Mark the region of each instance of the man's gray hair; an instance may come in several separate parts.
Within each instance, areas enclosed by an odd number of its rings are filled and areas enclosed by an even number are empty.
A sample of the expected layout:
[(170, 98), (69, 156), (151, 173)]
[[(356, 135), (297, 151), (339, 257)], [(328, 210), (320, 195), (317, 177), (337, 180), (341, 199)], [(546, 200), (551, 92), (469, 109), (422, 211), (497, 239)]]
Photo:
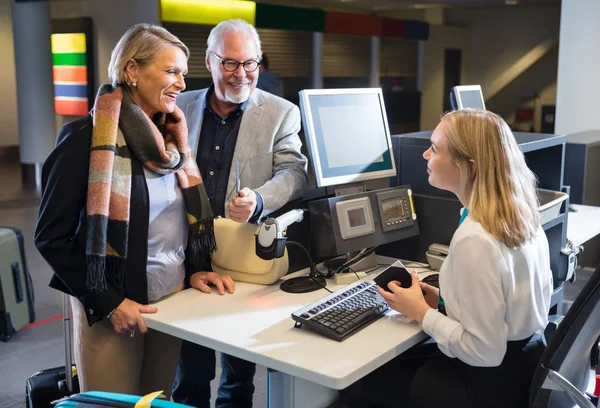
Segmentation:
[(259, 61), (262, 57), (261, 42), (258, 34), (254, 26), (253, 26), (244, 20), (240, 19), (233, 19), (231, 20), (226, 20), (221, 22), (212, 29), (207, 40), (207, 48), (206, 53), (215, 52), (215, 49), (225, 33), (231, 32), (238, 33), (245, 33), (251, 36), (255, 44), (258, 55), (257, 56)]

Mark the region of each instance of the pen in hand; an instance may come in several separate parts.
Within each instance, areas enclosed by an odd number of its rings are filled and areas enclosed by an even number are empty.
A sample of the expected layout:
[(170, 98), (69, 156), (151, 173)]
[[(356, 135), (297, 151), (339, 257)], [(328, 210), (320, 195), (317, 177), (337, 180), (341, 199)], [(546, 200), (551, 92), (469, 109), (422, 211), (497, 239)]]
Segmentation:
[(236, 187), (236, 195), (239, 196), (240, 194), (239, 195), (241, 188), (240, 175), (240, 171), (239, 160), (236, 159), (235, 161)]

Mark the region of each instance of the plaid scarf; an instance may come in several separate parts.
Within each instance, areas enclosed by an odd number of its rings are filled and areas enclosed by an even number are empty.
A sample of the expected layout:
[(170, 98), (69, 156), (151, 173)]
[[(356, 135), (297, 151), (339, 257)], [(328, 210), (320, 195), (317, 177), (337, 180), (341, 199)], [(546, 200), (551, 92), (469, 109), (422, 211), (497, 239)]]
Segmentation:
[(86, 285), (89, 290), (99, 292), (106, 290), (108, 282), (123, 291), (126, 272), (129, 229), (132, 176), (131, 157), (137, 159), (148, 169), (160, 174), (175, 173), (184, 198), (189, 229), (186, 257), (194, 265), (200, 265), (216, 248), (211, 207), (202, 182), (201, 175), (190, 151), (186, 122), (182, 111), (177, 106), (171, 115), (159, 114), (158, 127), (135, 102), (127, 90), (107, 84), (100, 87), (92, 112), (93, 128), (87, 198), (87, 274)]

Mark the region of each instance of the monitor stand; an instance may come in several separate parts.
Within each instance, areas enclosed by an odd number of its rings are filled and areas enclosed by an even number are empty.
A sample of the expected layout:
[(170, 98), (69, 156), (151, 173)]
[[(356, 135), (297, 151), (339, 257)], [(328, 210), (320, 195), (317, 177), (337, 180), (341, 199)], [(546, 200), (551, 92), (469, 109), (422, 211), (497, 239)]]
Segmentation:
[(365, 182), (359, 182), (355, 183), (352, 183), (334, 186), (334, 193), (336, 197), (353, 194), (362, 193), (367, 191), (366, 184)]
[(346, 267), (340, 272), (362, 272), (377, 267), (377, 262), (374, 249), (367, 254), (353, 261), (352, 260), (358, 256), (361, 251), (350, 252), (341, 257), (331, 259), (324, 262), (324, 264), (328, 269), (334, 271), (346, 264)]

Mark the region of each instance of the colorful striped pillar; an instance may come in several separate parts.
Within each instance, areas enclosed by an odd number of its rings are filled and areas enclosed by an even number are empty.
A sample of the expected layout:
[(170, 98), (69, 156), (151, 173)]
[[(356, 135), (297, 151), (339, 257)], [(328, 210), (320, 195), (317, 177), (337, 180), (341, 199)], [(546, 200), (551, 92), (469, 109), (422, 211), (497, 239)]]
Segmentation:
[(86, 45), (86, 35), (83, 33), (62, 33), (58, 34), (52, 34), (53, 76), (55, 96), (54, 100), (56, 113), (64, 115), (85, 116), (88, 112), (87, 54)]

